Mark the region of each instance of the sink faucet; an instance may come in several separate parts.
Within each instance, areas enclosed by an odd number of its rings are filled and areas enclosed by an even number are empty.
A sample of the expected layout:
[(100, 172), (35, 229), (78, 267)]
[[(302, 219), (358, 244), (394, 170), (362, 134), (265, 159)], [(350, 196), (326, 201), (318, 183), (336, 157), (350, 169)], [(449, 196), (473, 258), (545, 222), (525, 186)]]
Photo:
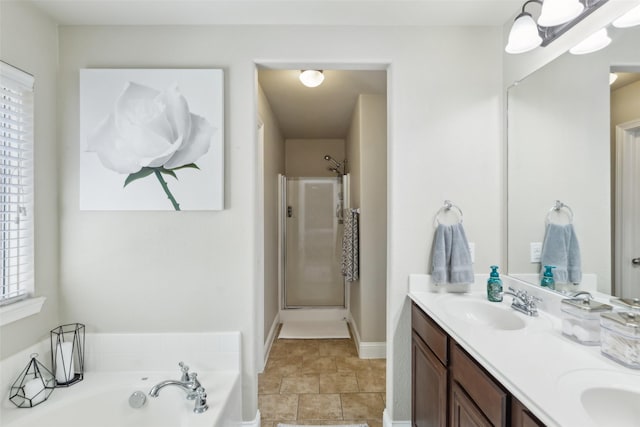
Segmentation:
[(154, 398), (159, 396), (160, 390), (168, 386), (176, 386), (184, 390), (187, 394), (186, 398), (189, 400), (195, 400), (195, 405), (194, 412), (201, 413), (207, 410), (208, 408), (206, 401), (207, 396), (205, 390), (201, 385), (197, 378), (197, 373), (188, 373), (189, 367), (180, 362), (179, 365), (182, 372), (182, 376), (180, 380), (164, 380), (153, 386), (149, 392), (149, 395)]
[(590, 300), (594, 298), (593, 297), (591, 293), (587, 291), (577, 291), (579, 292), (572, 293), (571, 292), (569, 296), (572, 298), (576, 298), (581, 296), (585, 297), (582, 299), (586, 299)]
[(536, 302), (540, 302), (543, 301), (539, 298), (531, 295), (528, 295), (526, 291), (522, 290), (516, 290), (510, 287), (509, 288), (510, 291), (505, 291), (501, 294), (505, 295), (509, 295), (513, 297), (511, 306), (512, 308), (529, 316), (538, 316)]

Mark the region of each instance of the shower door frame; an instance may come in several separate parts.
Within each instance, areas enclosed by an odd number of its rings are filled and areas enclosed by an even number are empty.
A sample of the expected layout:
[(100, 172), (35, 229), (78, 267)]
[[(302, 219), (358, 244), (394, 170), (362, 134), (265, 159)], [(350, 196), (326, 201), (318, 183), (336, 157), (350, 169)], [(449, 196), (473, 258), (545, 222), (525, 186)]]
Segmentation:
[[(290, 179), (311, 179), (318, 178), (335, 179), (339, 180), (339, 178), (323, 177), (288, 177), (280, 173), (278, 177), (279, 183), (279, 225), (280, 229), (279, 236), (279, 252), (280, 264), (279, 268), (280, 284), (279, 288), (280, 292), (280, 304), (281, 310), (322, 310), (349, 309), (349, 294), (347, 284), (349, 283), (342, 277), (343, 305), (287, 305), (287, 281), (286, 277), (287, 267), (287, 229), (286, 225), (287, 217), (287, 210), (288, 206), (287, 201), (288, 194), (287, 185)], [(348, 180), (348, 175), (342, 176), (342, 188), (338, 190), (342, 192), (342, 209), (345, 209), (348, 202), (346, 191)]]

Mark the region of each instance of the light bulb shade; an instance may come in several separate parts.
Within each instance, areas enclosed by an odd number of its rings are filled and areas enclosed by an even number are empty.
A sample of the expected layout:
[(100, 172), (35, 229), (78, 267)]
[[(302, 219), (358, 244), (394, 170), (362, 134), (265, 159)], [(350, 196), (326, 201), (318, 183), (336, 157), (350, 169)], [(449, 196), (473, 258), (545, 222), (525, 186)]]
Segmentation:
[(574, 47), (570, 49), (570, 53), (577, 55), (586, 54), (594, 52), (604, 48), (611, 43), (611, 38), (609, 38), (606, 28), (602, 28), (585, 39)]
[(611, 85), (617, 80), (618, 76), (616, 73), (610, 73), (609, 76), (609, 84)]
[(300, 81), (307, 87), (316, 87), (320, 85), (324, 80), (324, 76), (322, 70), (302, 70), (299, 77)]
[(613, 21), (613, 26), (619, 28), (627, 28), (635, 26), (640, 24), (640, 6), (636, 6), (636, 7), (632, 9), (625, 14), (619, 18)]
[(538, 25), (545, 27), (551, 27), (563, 24), (572, 20), (581, 14), (584, 9), (584, 5), (578, 0), (544, 0), (542, 4), (541, 14), (538, 20)]
[(537, 26), (530, 13), (522, 12), (515, 20), (510, 31), (507, 45), (505, 48), (506, 53), (517, 54), (527, 52), (541, 45), (542, 39), (539, 34)]

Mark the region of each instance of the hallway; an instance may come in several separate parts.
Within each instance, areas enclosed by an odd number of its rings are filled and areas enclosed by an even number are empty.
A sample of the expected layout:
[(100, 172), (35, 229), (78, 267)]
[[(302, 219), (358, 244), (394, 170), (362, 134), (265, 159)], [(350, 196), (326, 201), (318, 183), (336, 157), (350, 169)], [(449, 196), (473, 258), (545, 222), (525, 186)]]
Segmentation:
[(278, 339), (273, 344), (264, 373), (259, 375), (259, 389), (258, 404), (261, 415), (261, 427), (277, 427), (277, 423), (322, 425), (331, 424), (347, 424), (366, 423), (371, 427), (382, 427), (382, 413), (385, 406), (386, 366), (386, 359), (359, 359), (353, 339), (294, 340), (288, 339)]

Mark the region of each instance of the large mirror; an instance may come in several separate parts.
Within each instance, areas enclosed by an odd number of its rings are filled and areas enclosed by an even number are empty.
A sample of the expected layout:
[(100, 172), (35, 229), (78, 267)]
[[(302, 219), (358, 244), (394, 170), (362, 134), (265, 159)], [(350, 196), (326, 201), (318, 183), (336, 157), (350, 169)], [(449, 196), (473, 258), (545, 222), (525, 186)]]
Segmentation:
[[(616, 125), (626, 123), (626, 129), (618, 137), (636, 141), (635, 168), (640, 168), (640, 26), (624, 29), (608, 28), (612, 43), (603, 50), (585, 55), (574, 55), (566, 53), (508, 89), (508, 274), (533, 283), (540, 283), (539, 245), (544, 241), (546, 223), (563, 224), (571, 223), (579, 244), (581, 275), (580, 285), (559, 284), (557, 289), (573, 291), (586, 288), (625, 297), (640, 297), (640, 266), (632, 266), (632, 259), (640, 256), (640, 251), (635, 256), (627, 254), (623, 264), (621, 252), (630, 250), (630, 245), (640, 249), (640, 171), (631, 180), (627, 174), (630, 154), (619, 155), (616, 142)], [(627, 72), (614, 86), (610, 86), (610, 70)], [(624, 207), (625, 217), (619, 204), (623, 200), (629, 202), (635, 197), (635, 216), (629, 216), (628, 202)], [(615, 186), (622, 179), (626, 180), (624, 196), (616, 196), (621, 190)], [(625, 173), (621, 174), (620, 161), (625, 161)], [(616, 227), (623, 241), (616, 240)], [(633, 120), (638, 120), (638, 128), (632, 127)]]

